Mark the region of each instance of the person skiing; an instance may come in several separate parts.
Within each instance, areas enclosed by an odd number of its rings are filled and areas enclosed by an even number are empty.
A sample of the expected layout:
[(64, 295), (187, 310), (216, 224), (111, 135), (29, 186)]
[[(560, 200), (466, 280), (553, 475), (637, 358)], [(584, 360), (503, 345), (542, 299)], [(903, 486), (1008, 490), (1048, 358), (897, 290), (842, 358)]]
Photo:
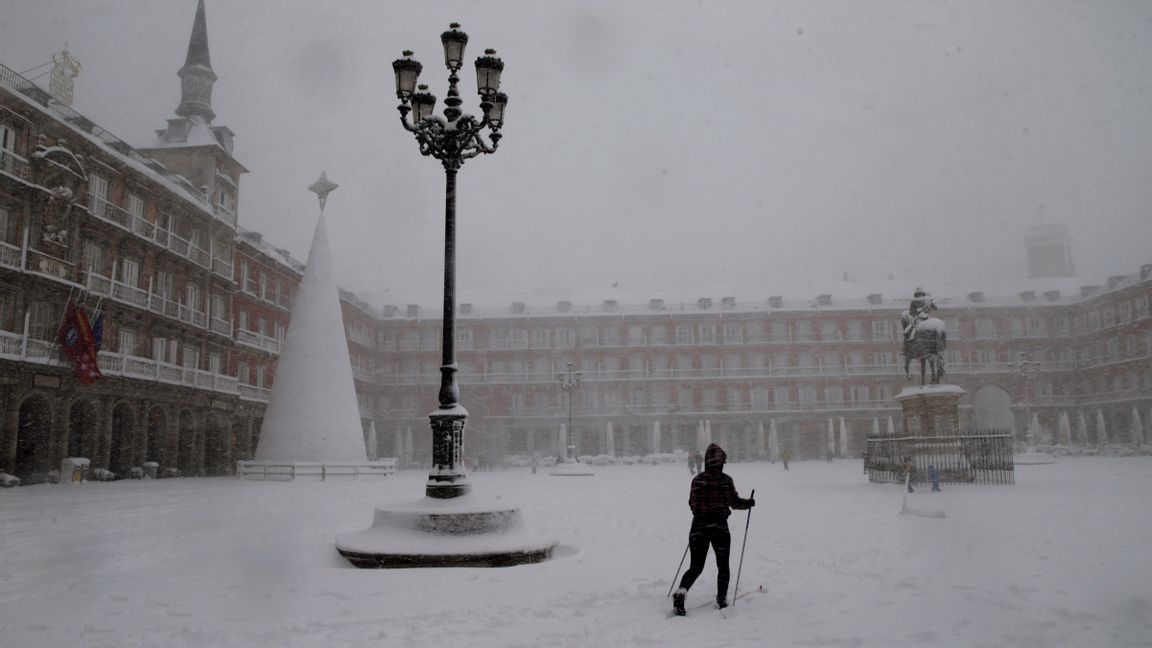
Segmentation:
[(686, 614), (685, 606), (686, 594), (704, 569), (709, 546), (713, 549), (718, 572), (716, 601), (719, 608), (727, 607), (727, 590), (730, 577), (729, 558), (731, 538), (727, 522), (731, 509), (749, 509), (756, 505), (753, 498), (744, 499), (738, 495), (732, 478), (723, 471), (726, 460), (726, 452), (714, 443), (707, 447), (704, 457), (704, 470), (692, 480), (689, 502), (693, 515), (689, 536), (690, 567), (684, 574), (673, 597), (674, 614), (682, 616)]
[(932, 485), (931, 492), (940, 492), (940, 479), (939, 472), (933, 464), (928, 464), (928, 470), (929, 478)]

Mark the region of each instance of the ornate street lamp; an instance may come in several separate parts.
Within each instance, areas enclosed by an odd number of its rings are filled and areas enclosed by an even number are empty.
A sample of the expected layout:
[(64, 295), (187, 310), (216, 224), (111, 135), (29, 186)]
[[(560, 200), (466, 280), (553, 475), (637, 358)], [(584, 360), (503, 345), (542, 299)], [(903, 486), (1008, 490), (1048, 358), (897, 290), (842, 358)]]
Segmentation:
[(458, 497), (467, 494), (470, 488), (463, 460), (463, 434), (469, 413), (459, 402), (454, 348), (455, 310), (455, 227), (456, 175), (463, 162), (479, 155), (495, 153), (500, 139), (507, 97), (498, 90), (503, 64), (491, 49), (475, 61), (482, 116), (477, 118), (462, 112), (457, 73), (462, 66), (468, 37), (454, 22), (441, 36), (446, 66), (449, 72), (449, 86), (442, 118), (433, 114), (437, 98), (427, 91), (427, 85), (416, 85), (423, 66), (413, 58), (412, 51), (403, 51), (403, 57), (393, 62), (402, 125), (415, 136), (421, 154), (441, 160), (446, 176), (445, 252), (441, 381), (438, 396), (439, 408), (430, 415), (432, 432), (433, 464), (426, 487), (426, 496), (443, 499)]
[(1024, 394), (1023, 399), (1026, 406), (1026, 442), (1030, 450), (1034, 450), (1039, 431), (1034, 429), (1032, 418), (1031, 406), (1033, 395), (1032, 385), (1038, 370), (1038, 363), (1032, 360), (1029, 352), (1025, 351), (1019, 354), (1016, 372), (1024, 381)]
[(568, 410), (567, 448), (565, 458), (565, 463), (573, 463), (577, 462), (576, 456), (575, 439), (573, 424), (573, 391), (580, 387), (582, 373), (574, 370), (574, 363), (568, 360), (565, 373), (557, 374), (561, 390), (567, 394)]

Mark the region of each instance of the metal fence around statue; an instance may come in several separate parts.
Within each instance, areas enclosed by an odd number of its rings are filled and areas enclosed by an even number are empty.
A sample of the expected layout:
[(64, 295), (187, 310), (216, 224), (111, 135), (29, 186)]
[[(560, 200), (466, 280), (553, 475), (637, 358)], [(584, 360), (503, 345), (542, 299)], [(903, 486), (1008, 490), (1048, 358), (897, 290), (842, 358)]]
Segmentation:
[(928, 482), (928, 466), (934, 466), (942, 483), (965, 484), (1014, 484), (1014, 466), (1012, 436), (1008, 430), (990, 429), (986, 430), (969, 430), (957, 435), (924, 437), (911, 436), (899, 437), (874, 437), (867, 439), (867, 453), (865, 457), (865, 469), (871, 482), (882, 483), (886, 482), (903, 483), (906, 462), (912, 464), (911, 482), (916, 483)]

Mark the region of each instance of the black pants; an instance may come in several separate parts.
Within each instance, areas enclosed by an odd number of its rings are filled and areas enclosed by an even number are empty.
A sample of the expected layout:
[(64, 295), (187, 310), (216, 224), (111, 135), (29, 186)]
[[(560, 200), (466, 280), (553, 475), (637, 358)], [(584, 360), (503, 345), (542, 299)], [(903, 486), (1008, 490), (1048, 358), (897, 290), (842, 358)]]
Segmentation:
[(730, 578), (729, 559), (731, 538), (726, 519), (706, 518), (694, 517), (689, 536), (690, 567), (684, 574), (679, 586), (686, 590), (690, 589), (704, 569), (709, 545), (713, 549), (718, 570), (717, 585), (717, 596), (726, 596)]

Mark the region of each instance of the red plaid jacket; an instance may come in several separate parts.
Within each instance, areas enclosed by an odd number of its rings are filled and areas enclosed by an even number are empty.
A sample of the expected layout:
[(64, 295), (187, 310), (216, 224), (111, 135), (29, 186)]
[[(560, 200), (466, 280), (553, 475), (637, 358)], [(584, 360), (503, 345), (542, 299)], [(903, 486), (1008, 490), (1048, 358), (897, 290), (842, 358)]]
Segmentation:
[(730, 514), (730, 509), (748, 509), (750, 505), (750, 500), (742, 498), (737, 493), (732, 478), (717, 468), (710, 468), (696, 476), (692, 481), (689, 500), (689, 505), (695, 517), (712, 517), (727, 518)]

